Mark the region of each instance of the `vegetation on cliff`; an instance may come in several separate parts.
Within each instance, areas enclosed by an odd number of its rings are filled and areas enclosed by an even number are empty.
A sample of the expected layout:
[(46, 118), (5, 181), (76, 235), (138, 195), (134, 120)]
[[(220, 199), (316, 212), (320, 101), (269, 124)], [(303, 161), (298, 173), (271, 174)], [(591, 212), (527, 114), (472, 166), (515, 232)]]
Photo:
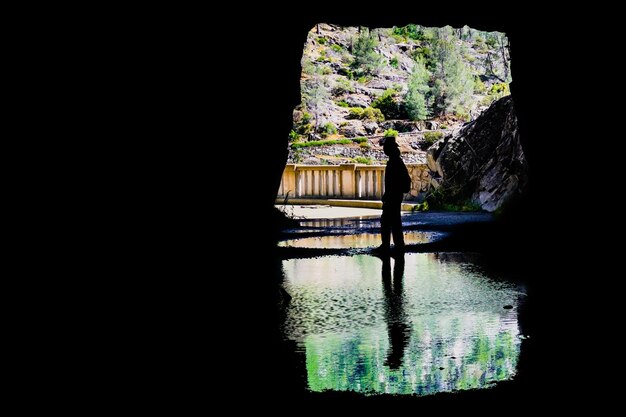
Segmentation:
[[(358, 158), (375, 162), (385, 159), (373, 140), (363, 143), (346, 142), (340, 140), (361, 137), (374, 138), (389, 129), (397, 130), (404, 157), (410, 162), (419, 162), (428, 142), (447, 133), (476, 118), (495, 100), (509, 94), (508, 84), (511, 80), (508, 45), (506, 34), (495, 32), (484, 32), (468, 28), (430, 28), (412, 24), (402, 27), (372, 29), (318, 24), (310, 31), (303, 51), (301, 87), (302, 103), (295, 109), (293, 129), (290, 135), (290, 162), (305, 163), (331, 163), (353, 162)], [(320, 148), (305, 144), (322, 140), (340, 141), (329, 146), (329, 142)]]

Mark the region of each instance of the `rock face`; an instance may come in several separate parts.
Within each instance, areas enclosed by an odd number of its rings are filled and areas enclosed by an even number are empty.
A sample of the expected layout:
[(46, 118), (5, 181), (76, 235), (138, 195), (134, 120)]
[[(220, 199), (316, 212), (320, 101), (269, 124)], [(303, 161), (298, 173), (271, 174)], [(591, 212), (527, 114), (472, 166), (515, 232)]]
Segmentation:
[(444, 194), (452, 200), (470, 199), (479, 204), (484, 210), (494, 211), (523, 191), (528, 181), (528, 169), (520, 142), (517, 120), (511, 95), (495, 102), (474, 121), (466, 125), (451, 137), (442, 139), (429, 148), (427, 154), (427, 162), (433, 178), (432, 185), (436, 188), (440, 187)]
[(360, 136), (364, 136), (367, 134), (362, 122), (357, 120), (349, 120), (351, 121), (344, 122), (343, 126), (339, 126), (339, 133), (343, 135), (348, 138), (351, 138)]
[(370, 97), (364, 94), (352, 94), (354, 95), (350, 95), (345, 99), (346, 103), (352, 107), (359, 107), (364, 108), (369, 106), (371, 102), (371, 101)]
[[(317, 127), (331, 122), (337, 127), (349, 120), (349, 107), (362, 109), (372, 106), (375, 100), (387, 91), (393, 96), (393, 100), (400, 105), (408, 91), (408, 81), (415, 65), (415, 53), (419, 50), (435, 50), (435, 35), (439, 29), (420, 27), (419, 29), (428, 39), (417, 40), (407, 35), (399, 35), (394, 28), (372, 28), (370, 32), (375, 42), (374, 53), (380, 64), (365, 76), (361, 69), (355, 70), (354, 65), (355, 42), (362, 33), (361, 27), (337, 27), (323, 22), (314, 26), (308, 34), (303, 51), (302, 61), (301, 92), (316, 86), (315, 113), (309, 106), (312, 98), (304, 95), (299, 110), (313, 114)], [(484, 86), (481, 92), (476, 92), (475, 99), (479, 102), (488, 95), (492, 86), (501, 84), (506, 77), (504, 68), (509, 66), (508, 58), (502, 54), (499, 45), (484, 44), (483, 40), (492, 35), (466, 27), (455, 31), (452, 36), (463, 52), (462, 61), (473, 74), (481, 79)], [(437, 130), (443, 121), (410, 122), (407, 115), (395, 115), (408, 120), (386, 120), (386, 126), (380, 126), (381, 130), (394, 129), (403, 132)], [(449, 127), (463, 123), (450, 117), (445, 123)], [(467, 112), (475, 116), (486, 106), (475, 109), (467, 107)], [(490, 57), (489, 64), (485, 62), (485, 53)], [(495, 70), (499, 77), (491, 75)], [(478, 47), (478, 38), (483, 43)]]
[(374, 135), (379, 129), (378, 123), (369, 121), (370, 122), (365, 122), (364, 121), (363, 126), (366, 131), (368, 135)]

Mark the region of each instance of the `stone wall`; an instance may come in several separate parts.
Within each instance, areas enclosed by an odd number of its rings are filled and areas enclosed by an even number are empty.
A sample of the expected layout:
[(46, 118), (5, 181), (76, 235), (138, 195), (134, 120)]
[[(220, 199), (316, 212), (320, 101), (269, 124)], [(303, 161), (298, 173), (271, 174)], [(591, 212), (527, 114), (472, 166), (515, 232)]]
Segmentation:
[(427, 165), (425, 164), (406, 164), (408, 170), (412, 180), (410, 195), (405, 197), (405, 200), (420, 200), (426, 192), (430, 190), (431, 184), (431, 175)]

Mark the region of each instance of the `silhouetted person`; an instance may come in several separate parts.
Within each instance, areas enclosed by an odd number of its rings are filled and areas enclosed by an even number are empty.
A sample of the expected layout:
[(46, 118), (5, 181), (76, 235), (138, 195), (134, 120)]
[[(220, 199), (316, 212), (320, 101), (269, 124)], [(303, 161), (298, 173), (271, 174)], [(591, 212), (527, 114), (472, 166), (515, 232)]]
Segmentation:
[(397, 369), (401, 366), (405, 349), (408, 344), (409, 338), (410, 326), (406, 324), (407, 319), (404, 307), (403, 285), (404, 261), (404, 255), (396, 257), (393, 273), (393, 285), (392, 285), (390, 260), (389, 256), (382, 257), (383, 264), (382, 270), (383, 293), (385, 298), (386, 318), (388, 337), (390, 346), (386, 360), (386, 365), (391, 369)]
[(380, 143), (383, 145), (383, 151), (389, 158), (385, 171), (385, 192), (382, 198), (383, 203), (381, 221), (381, 236), (382, 244), (376, 249), (380, 252), (387, 252), (390, 248), (391, 235), (393, 234), (394, 248), (401, 253), (404, 249), (404, 241), (401, 216), (401, 206), (405, 193), (410, 191), (411, 180), (406, 167), (400, 156), (400, 151), (394, 136), (381, 139)]

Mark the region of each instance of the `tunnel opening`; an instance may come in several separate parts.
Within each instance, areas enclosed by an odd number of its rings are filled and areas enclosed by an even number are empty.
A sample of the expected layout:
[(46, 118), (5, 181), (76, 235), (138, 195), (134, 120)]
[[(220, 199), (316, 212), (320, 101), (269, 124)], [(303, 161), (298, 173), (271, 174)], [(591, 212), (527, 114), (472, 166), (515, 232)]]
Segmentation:
[[(426, 395), (492, 386), (516, 376), (522, 342), (526, 337), (518, 322), (518, 311), (524, 309), (526, 293), (523, 277), (490, 272), (477, 274), (489, 260), (471, 258), (468, 252), (481, 251), (472, 236), (494, 241), (495, 216), (527, 191), (528, 167), (522, 146), (510, 86), (513, 80), (508, 35), (465, 27), (428, 27), (415, 24), (376, 28), (317, 23), (308, 32), (301, 59), (300, 103), (294, 108), (285, 166), (274, 203), (292, 222), (283, 231), (278, 247), (282, 264), (281, 285), (285, 314), (282, 324), (285, 337), (295, 344), (295, 353), (306, 366), (306, 387), (314, 392), (330, 390), (374, 394)], [(411, 180), (410, 190), (404, 194), (402, 206), (407, 239), (406, 256), (382, 257), (382, 266), (371, 250), (377, 245), (381, 202), (385, 192), (386, 157), (382, 144), (391, 138), (397, 143)], [(458, 286), (458, 294), (472, 294), (465, 305), (440, 298), (449, 285)], [(429, 316), (424, 322), (424, 308), (441, 304)], [(430, 294), (419, 309), (412, 308), (424, 293)], [(441, 287), (435, 291), (428, 290), (437, 281)]]
[(385, 156), (380, 142), (387, 137), (395, 137), (411, 177), (411, 188), (404, 198), (403, 210), (484, 211), (495, 212), (520, 197), (528, 185), (528, 168), (517, 126), (517, 119), (510, 91), (512, 76), (510, 44), (504, 32), (478, 30), (468, 27), (429, 27), (413, 24), (383, 28), (373, 28), (317, 23), (308, 32), (301, 57), (300, 102), (293, 110), (292, 124), (288, 139), (286, 165), (277, 191), (276, 202), (283, 213), (294, 216), (286, 206), (296, 204), (313, 204), (379, 208), (385, 185)]

